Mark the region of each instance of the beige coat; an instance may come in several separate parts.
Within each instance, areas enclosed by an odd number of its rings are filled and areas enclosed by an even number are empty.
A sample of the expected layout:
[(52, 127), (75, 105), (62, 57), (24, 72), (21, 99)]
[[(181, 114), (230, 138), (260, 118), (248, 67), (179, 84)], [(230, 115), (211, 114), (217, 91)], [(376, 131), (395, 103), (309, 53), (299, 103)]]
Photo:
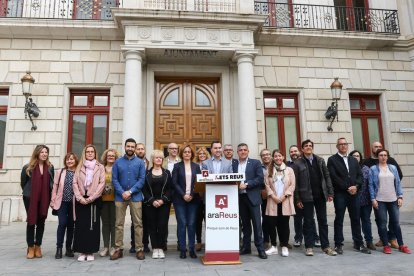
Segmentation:
[[(59, 209), (61, 205), (63, 195), (64, 183), (67, 169), (61, 169), (55, 173), (54, 180), (53, 188), (52, 191), (50, 207), (55, 210)], [(59, 179), (60, 177), (60, 183), (58, 183)]]
[[(93, 179), (88, 191), (88, 204), (94, 201), (101, 196), (103, 191), (105, 187), (105, 169), (103, 165), (97, 162), (94, 169)], [(75, 173), (73, 181), (74, 200), (79, 201), (85, 195), (85, 191), (84, 184), (86, 177), (86, 170), (84, 166), (82, 166), (80, 171)], [(76, 220), (75, 203), (73, 209), (74, 220)]]
[[(283, 196), (284, 197), (282, 204), (282, 215), (287, 216), (295, 215), (294, 198), (295, 182), (295, 178), (294, 171), (289, 167), (284, 164), (281, 166), (285, 168), (284, 187)], [(277, 216), (278, 212), (278, 205), (276, 201), (270, 195), (277, 195), (277, 191), (275, 189), (273, 182), (273, 177), (266, 175), (265, 178), (265, 185), (268, 197), (267, 202), (265, 215), (270, 216)]]

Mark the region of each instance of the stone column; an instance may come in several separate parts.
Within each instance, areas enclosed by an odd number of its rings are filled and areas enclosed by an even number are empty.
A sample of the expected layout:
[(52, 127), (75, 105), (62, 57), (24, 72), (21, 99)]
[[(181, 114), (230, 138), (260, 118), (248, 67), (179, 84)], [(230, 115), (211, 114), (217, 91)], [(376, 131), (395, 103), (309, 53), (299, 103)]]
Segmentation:
[(256, 104), (255, 89), (253, 67), (253, 63), (254, 55), (250, 53), (236, 53), (235, 57), (237, 61), (238, 71), (238, 98), (239, 120), (239, 141), (246, 143), (249, 147), (250, 155), (253, 159), (258, 157), (258, 140), (256, 112)]
[(122, 144), (128, 138), (133, 138), (138, 142), (144, 142), (145, 125), (143, 125), (144, 119), (143, 121), (145, 103), (143, 102), (142, 79), (142, 62), (144, 54), (144, 50), (128, 50), (124, 52), (125, 62), (125, 73), (124, 96), (123, 123), (123, 139)]

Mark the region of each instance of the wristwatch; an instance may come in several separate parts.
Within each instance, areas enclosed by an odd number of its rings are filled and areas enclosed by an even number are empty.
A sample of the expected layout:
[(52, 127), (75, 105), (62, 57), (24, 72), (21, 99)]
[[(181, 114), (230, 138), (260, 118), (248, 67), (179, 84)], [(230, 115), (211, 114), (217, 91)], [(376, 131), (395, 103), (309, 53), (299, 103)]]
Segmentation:
[(131, 190), (127, 191), (131, 194), (129, 195), (132, 195), (132, 191)]

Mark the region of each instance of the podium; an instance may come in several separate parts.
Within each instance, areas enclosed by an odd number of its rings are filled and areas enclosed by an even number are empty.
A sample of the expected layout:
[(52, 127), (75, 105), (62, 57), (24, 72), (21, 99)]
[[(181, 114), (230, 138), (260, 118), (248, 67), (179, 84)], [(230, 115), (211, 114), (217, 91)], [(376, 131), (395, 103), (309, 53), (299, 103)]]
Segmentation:
[(197, 175), (197, 186), (205, 185), (205, 202), (206, 206), (205, 219), (206, 228), (205, 233), (205, 255), (201, 258), (204, 265), (235, 264), (241, 264), (239, 250), (239, 222), (238, 197), (238, 181), (245, 181), (245, 175), (237, 173), (225, 174), (208, 174), (208, 171), (202, 171), (202, 175)]

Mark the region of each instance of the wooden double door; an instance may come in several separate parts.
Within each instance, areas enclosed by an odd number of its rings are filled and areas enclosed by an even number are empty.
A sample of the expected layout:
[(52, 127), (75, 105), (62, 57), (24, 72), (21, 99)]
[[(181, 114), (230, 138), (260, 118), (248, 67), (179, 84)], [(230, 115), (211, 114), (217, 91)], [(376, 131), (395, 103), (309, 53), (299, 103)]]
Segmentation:
[(221, 132), (219, 82), (219, 78), (156, 78), (155, 93), (155, 114), (154, 118), (155, 128), (155, 148), (164, 150), (167, 155), (167, 147), (169, 143), (174, 142), (180, 146), (184, 144), (190, 144), (196, 150), (202, 146), (209, 148), (212, 141), (217, 140), (221, 141)]

